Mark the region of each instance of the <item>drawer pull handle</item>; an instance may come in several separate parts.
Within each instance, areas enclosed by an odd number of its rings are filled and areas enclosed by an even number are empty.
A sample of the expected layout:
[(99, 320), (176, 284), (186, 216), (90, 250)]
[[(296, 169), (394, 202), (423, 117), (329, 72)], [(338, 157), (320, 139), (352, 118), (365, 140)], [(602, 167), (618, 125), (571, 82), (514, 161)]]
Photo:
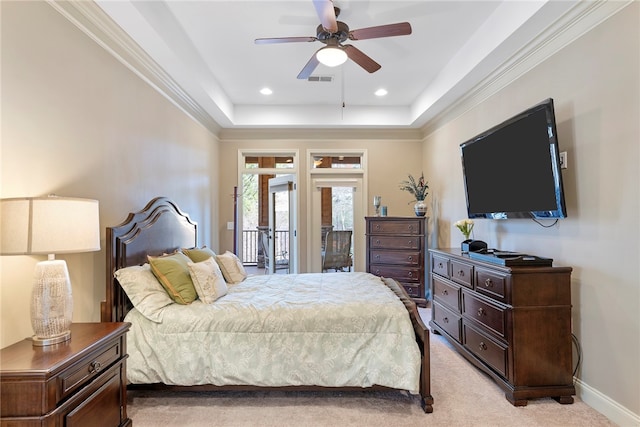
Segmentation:
[(413, 256), (409, 255), (408, 258), (409, 261), (413, 261)]
[(448, 295), (448, 290), (446, 289), (445, 288), (442, 292), (443, 295), (446, 296)]
[(443, 268), (443, 264), (441, 261), (438, 265), (438, 266), (441, 270)]
[(458, 276), (460, 277), (464, 277), (465, 276), (464, 271), (465, 270), (459, 270), (458, 272)]
[(378, 238), (376, 241), (376, 245), (379, 245), (380, 244), (380, 240)]
[(486, 288), (487, 286), (488, 288), (493, 287), (493, 283), (491, 279), (489, 278), (487, 278), (484, 283)]
[(413, 229), (413, 225), (409, 225), (408, 228), (411, 232)]
[(487, 350), (487, 346), (484, 342), (480, 342), (478, 346), (480, 350), (483, 350), (481, 351)]
[(449, 323), (449, 321), (448, 317), (444, 317), (443, 320), (444, 323)]
[(477, 311), (477, 315), (481, 317), (485, 315), (486, 315), (486, 312), (483, 308), (479, 308)]
[(409, 271), (411, 272), (408, 272), (408, 277), (413, 277), (413, 272)]
[(380, 255), (378, 254), (377, 253), (374, 257), (377, 259), (375, 260), (379, 260), (380, 259)]
[(379, 276), (380, 274), (380, 270), (378, 269), (376, 269), (375, 274)]
[(97, 361), (94, 361), (90, 363), (89, 368), (88, 366), (89, 373), (93, 374), (94, 373), (100, 372), (101, 368), (102, 370), (101, 363)]
[(380, 225), (378, 224), (376, 224), (375, 227), (378, 231), (380, 229)]
[(413, 241), (412, 240), (408, 240), (408, 245), (411, 246), (413, 245)]

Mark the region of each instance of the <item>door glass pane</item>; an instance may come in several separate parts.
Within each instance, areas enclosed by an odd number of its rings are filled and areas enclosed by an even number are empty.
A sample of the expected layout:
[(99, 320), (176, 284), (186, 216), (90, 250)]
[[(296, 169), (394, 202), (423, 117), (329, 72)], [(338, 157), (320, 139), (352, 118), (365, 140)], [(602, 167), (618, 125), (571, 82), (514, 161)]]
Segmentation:
[(293, 156), (245, 156), (245, 167), (253, 169), (254, 168), (293, 168)]
[[(332, 270), (337, 270), (338, 265), (344, 271), (351, 270), (353, 258), (352, 254), (353, 246), (354, 212), (354, 208), (353, 187), (331, 187), (322, 189), (322, 201), (321, 205), (322, 228), (321, 232), (322, 240), (322, 255), (323, 271), (327, 265), (332, 265)], [(329, 237), (330, 241), (333, 245), (327, 243), (327, 233), (334, 231), (351, 231), (350, 241), (346, 249), (343, 244), (337, 244), (333, 238), (336, 235)], [(333, 256), (335, 261), (329, 263), (328, 259)], [(343, 253), (332, 253), (332, 251), (339, 251)], [(344, 233), (340, 235), (344, 239)]]
[(274, 239), (274, 252), (276, 272), (288, 273), (290, 269), (286, 268), (279, 269), (278, 266), (287, 264), (290, 257), (290, 222), (289, 201), (290, 191), (279, 191), (274, 194), (274, 222), (275, 226)]
[(313, 156), (313, 164), (314, 168), (350, 169), (361, 169), (361, 157), (357, 156)]
[(258, 264), (259, 212), (259, 175), (253, 174), (243, 174), (242, 179), (242, 187), (240, 196), (242, 199), (242, 226), (240, 242), (242, 249), (243, 265), (253, 266)]

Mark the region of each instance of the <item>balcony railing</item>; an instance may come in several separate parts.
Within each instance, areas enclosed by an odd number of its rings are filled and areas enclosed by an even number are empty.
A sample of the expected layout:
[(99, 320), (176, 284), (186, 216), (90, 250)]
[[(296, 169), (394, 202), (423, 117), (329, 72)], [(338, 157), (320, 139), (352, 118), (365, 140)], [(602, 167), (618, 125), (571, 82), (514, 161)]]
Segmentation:
[[(242, 243), (243, 264), (248, 265), (257, 265), (259, 260), (258, 257), (258, 251), (259, 245), (258, 241), (261, 232), (258, 230), (243, 230)], [(275, 253), (289, 253), (289, 231), (280, 231), (276, 230), (275, 235)]]

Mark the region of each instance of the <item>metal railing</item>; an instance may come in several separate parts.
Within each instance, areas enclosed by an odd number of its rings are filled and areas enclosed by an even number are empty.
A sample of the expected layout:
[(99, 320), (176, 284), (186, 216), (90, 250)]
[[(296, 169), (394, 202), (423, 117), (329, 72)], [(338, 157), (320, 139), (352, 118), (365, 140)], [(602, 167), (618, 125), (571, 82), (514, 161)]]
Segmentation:
[[(242, 243), (243, 264), (250, 265), (256, 265), (258, 262), (258, 251), (259, 245), (258, 240), (260, 237), (260, 230), (243, 230)], [(276, 240), (275, 241), (276, 246), (275, 249), (276, 254), (289, 253), (289, 231), (280, 231), (276, 230), (275, 235)]]

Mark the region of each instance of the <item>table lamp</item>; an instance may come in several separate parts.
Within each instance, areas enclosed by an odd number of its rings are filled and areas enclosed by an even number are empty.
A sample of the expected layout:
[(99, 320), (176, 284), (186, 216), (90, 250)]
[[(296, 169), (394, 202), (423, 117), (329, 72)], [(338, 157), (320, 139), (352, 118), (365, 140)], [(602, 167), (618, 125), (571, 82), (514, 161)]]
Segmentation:
[(56, 254), (87, 252), (100, 250), (99, 213), (98, 200), (52, 196), (44, 197), (0, 199), (0, 255), (29, 255), (48, 254), (48, 260), (36, 263), (30, 311), (32, 327), (34, 331), (33, 346), (46, 346), (69, 340), (73, 306), (71, 286), (66, 261), (54, 259)]

